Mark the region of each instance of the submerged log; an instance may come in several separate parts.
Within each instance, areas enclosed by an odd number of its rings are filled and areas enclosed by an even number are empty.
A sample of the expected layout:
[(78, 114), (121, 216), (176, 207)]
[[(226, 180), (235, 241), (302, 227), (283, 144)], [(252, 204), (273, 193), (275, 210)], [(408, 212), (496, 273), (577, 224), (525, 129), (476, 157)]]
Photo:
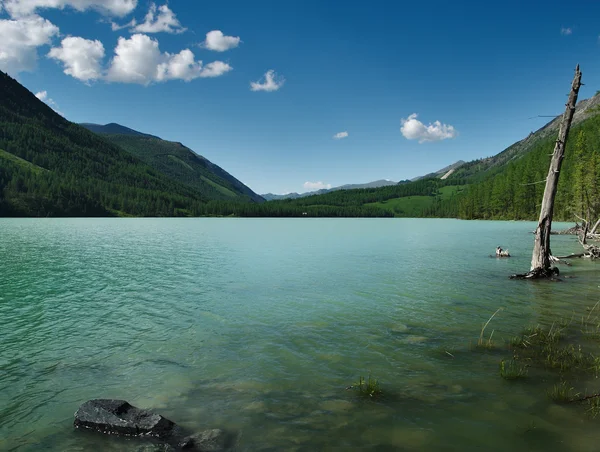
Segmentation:
[(561, 256), (555, 257), (552, 259), (560, 260), (577, 258), (581, 258), (600, 259), (600, 247), (593, 245), (584, 245), (584, 253), (573, 253), (569, 255), (565, 256)]

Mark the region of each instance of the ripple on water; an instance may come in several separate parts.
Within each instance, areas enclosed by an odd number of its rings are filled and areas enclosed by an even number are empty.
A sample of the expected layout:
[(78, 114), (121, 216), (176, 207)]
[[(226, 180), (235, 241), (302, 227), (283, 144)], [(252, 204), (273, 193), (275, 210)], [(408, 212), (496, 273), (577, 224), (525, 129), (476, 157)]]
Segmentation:
[[(562, 284), (517, 285), (503, 277), (528, 266), (532, 224), (419, 220), (236, 220), (232, 219), (164, 220), (144, 219), (18, 220), (0, 219), (0, 258), (0, 292), (0, 450), (127, 450), (133, 443), (72, 431), (72, 414), (83, 400), (100, 397), (126, 398), (141, 407), (153, 408), (192, 430), (213, 427), (239, 432), (241, 450), (320, 450), (325, 449), (442, 450), (449, 444), (472, 450), (556, 450), (556, 443), (573, 445), (574, 450), (592, 450), (600, 435), (570, 409), (547, 403), (543, 386), (509, 385), (497, 377), (498, 354), (474, 354), (469, 347), (487, 318), (500, 307), (504, 308), (490, 325), (495, 338), (511, 337), (529, 322), (552, 322), (557, 313), (568, 316), (597, 302), (597, 268), (582, 262), (564, 271), (579, 276)], [(386, 397), (374, 403), (366, 402), (344, 388), (370, 373), (379, 380)], [(486, 257), (499, 240), (514, 251), (516, 258), (502, 261)], [(568, 237), (553, 237), (553, 249), (567, 254), (573, 245)]]

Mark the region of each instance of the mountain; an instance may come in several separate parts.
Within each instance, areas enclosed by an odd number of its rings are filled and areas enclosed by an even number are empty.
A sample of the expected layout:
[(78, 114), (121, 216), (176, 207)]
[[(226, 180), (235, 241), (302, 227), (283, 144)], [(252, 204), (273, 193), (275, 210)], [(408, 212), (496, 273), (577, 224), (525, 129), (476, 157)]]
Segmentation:
[(167, 141), (155, 136), (136, 131), (118, 124), (111, 123), (104, 126), (93, 124), (80, 124), (85, 128), (98, 134), (108, 141), (130, 153), (165, 175), (201, 193), (209, 199), (220, 200), (264, 202), (263, 198), (255, 193), (247, 186), (221, 168), (195, 152), (178, 142)]
[(212, 198), (197, 189), (173, 179), (158, 171), (130, 153), (81, 126), (68, 121), (54, 111), (11, 77), (0, 71), (0, 216), (185, 216), (205, 214)]
[(395, 185), (408, 182), (408, 181), (395, 182), (393, 181), (384, 179), (362, 184), (349, 184), (331, 188), (332, 189), (321, 189), (316, 191), (303, 193), (301, 194), (295, 192), (281, 195), (270, 193), (261, 195), (264, 199), (268, 201), (290, 199), (295, 199), (327, 193), (339, 190), (346, 190), (370, 188), (374, 188)]
[(410, 181), (416, 181), (421, 179), (430, 178), (437, 178), (446, 179), (452, 174), (456, 171), (456, 169), (465, 164), (464, 160), (460, 160), (456, 162), (439, 170), (429, 174), (422, 176), (415, 177)]
[(300, 194), (296, 192), (292, 192), (294, 193), (289, 193), (281, 195), (270, 193), (260, 195), (267, 201), (279, 200), (290, 199), (296, 199), (304, 196), (308, 196), (312, 193), (306, 193)]
[[(456, 170), (453, 176), (457, 178), (472, 177), (479, 177), (487, 172), (497, 170), (513, 161), (517, 160), (532, 150), (540, 142), (548, 138), (557, 134), (562, 116), (558, 116), (536, 131), (531, 133), (526, 137), (510, 146), (495, 156), (475, 160), (464, 164)], [(591, 117), (597, 114), (600, 107), (600, 94), (598, 94), (588, 99), (582, 100), (577, 104), (572, 123), (572, 127), (576, 126)]]
[[(478, 172), (468, 175), (453, 175), (451, 179), (468, 181), (469, 185), (456, 207), (456, 215), (468, 219), (536, 219), (543, 194), (550, 161), (557, 135), (558, 121), (554, 120), (543, 128), (494, 157), (478, 162), (479, 168), (474, 165), (470, 169), (477, 168)], [(554, 208), (554, 216), (555, 220), (576, 221), (581, 217), (592, 216), (596, 221), (600, 213), (600, 110), (597, 106), (600, 95), (577, 104), (576, 124), (571, 127), (566, 147)]]
[[(431, 217), (457, 217), (467, 219), (493, 219), (536, 220), (544, 188), (544, 183), (561, 119), (555, 118), (543, 127), (494, 156), (465, 163), (460, 161), (452, 165), (403, 185), (371, 189), (339, 191), (287, 201), (286, 206), (302, 208), (308, 211), (312, 208), (329, 206), (343, 209), (366, 208), (384, 210), (396, 216)], [(568, 142), (555, 204), (554, 213), (556, 220), (575, 221), (577, 217), (588, 215), (596, 221), (600, 215), (600, 94), (577, 103), (575, 115)]]
[(80, 125), (93, 132), (99, 134), (116, 134), (125, 135), (140, 136), (152, 138), (159, 138), (152, 135), (145, 134), (121, 125), (115, 123), (111, 123), (104, 125), (95, 124), (91, 123), (81, 123)]
[(376, 188), (380, 187), (397, 185), (406, 181), (396, 182), (388, 180), (383, 179), (363, 184), (351, 184), (343, 185), (339, 187), (332, 188), (330, 191), (337, 190), (364, 189), (367, 188)]

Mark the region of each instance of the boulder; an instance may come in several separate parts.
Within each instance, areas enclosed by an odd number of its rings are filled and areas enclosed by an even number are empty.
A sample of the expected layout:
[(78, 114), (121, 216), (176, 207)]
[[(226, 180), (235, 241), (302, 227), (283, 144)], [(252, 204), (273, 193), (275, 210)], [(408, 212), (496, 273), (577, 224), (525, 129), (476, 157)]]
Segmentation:
[(123, 400), (101, 399), (86, 401), (79, 408), (75, 414), (74, 427), (89, 429), (108, 434), (116, 434), (128, 436), (150, 436), (165, 439), (173, 435), (176, 425), (171, 421), (155, 413), (135, 407)]

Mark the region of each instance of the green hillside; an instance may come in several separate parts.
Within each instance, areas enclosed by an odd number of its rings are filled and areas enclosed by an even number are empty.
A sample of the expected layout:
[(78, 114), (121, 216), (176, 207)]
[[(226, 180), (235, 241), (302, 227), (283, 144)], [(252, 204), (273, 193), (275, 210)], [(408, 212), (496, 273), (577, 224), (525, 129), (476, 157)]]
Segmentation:
[[(518, 160), (511, 162), (498, 171), (487, 174), (476, 183), (470, 185), (460, 201), (455, 215), (467, 219), (536, 219), (538, 215), (548, 169), (556, 138), (553, 134), (535, 143), (529, 152)], [(599, 153), (600, 139), (600, 116), (596, 115), (588, 119), (571, 129), (560, 177), (554, 212), (555, 219), (574, 220), (589, 215), (594, 217), (600, 214), (600, 157)]]
[[(217, 200), (225, 200), (245, 202), (262, 202), (265, 200), (241, 182), (207, 159), (195, 153), (181, 143), (168, 141), (115, 124), (101, 126), (90, 124), (81, 124), (86, 128), (100, 134), (105, 139), (125, 150), (167, 176), (198, 191), (207, 198)], [(112, 132), (120, 132), (116, 134)]]
[(366, 204), (366, 206), (380, 208), (389, 211), (398, 217), (413, 217), (432, 216), (433, 210), (440, 210), (440, 203), (455, 203), (458, 198), (465, 190), (465, 186), (451, 185), (441, 187), (434, 195), (425, 195), (409, 196), (394, 198), (379, 202)]
[[(436, 176), (420, 179), (405, 185), (364, 190), (349, 190), (292, 200), (274, 202), (307, 207), (313, 206), (364, 207), (384, 210), (397, 217), (454, 217), (466, 219), (489, 219), (532, 220), (537, 219), (550, 160), (558, 131), (559, 122), (558, 118), (495, 156), (461, 164), (445, 181)], [(572, 221), (580, 217), (597, 218), (600, 214), (600, 96), (597, 95), (578, 104), (567, 147), (555, 205), (555, 218), (559, 220)]]
[(208, 199), (195, 190), (168, 178), (125, 151), (83, 128), (64, 119), (8, 75), (0, 71), (0, 172), (0, 216), (106, 216), (123, 214), (141, 216), (192, 215), (200, 211), (200, 205)]
[[(65, 120), (9, 76), (0, 72), (0, 216), (109, 216), (113, 215), (158, 216), (200, 215), (262, 217), (453, 217), (469, 219), (536, 219), (558, 126), (557, 119), (495, 156), (462, 164), (443, 181), (438, 175), (392, 186), (332, 191), (324, 194), (267, 202), (225, 171), (179, 143), (166, 141), (113, 123), (106, 126), (89, 125), (97, 134)], [(600, 214), (600, 95), (579, 103), (567, 147), (555, 207), (555, 219), (574, 220), (580, 217), (597, 218)]]
[[(441, 180), (439, 174), (420, 179), (404, 185), (366, 190), (350, 190), (287, 201), (288, 205), (316, 206), (365, 207), (384, 210), (397, 217), (449, 217), (475, 219), (537, 220), (551, 156), (558, 131), (560, 118), (556, 118), (537, 131), (492, 157), (485, 158), (462, 164), (446, 180)], [(568, 143), (555, 205), (555, 218), (559, 220), (572, 221), (582, 217), (599, 218), (600, 208), (600, 95), (578, 102)]]

